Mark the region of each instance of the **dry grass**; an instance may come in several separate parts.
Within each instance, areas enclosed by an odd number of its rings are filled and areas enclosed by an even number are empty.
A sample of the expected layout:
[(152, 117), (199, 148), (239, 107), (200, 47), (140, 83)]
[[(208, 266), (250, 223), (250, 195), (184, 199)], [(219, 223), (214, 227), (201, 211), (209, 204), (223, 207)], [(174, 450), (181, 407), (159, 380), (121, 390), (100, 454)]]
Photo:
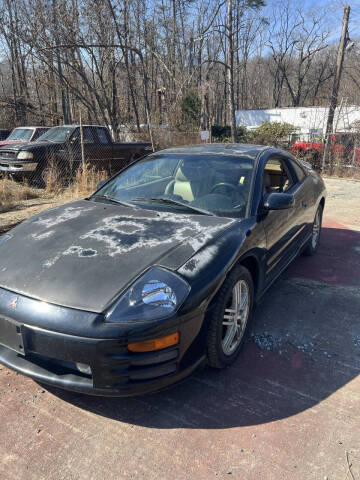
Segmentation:
[(80, 166), (76, 172), (75, 177), (69, 181), (59, 169), (56, 165), (51, 165), (47, 170), (45, 185), (45, 191), (47, 195), (56, 196), (62, 195), (73, 198), (79, 198), (90, 194), (96, 190), (97, 185), (100, 181), (109, 177), (109, 175), (104, 171), (99, 171), (88, 163), (83, 166)]
[(58, 165), (54, 162), (50, 160), (47, 168), (46, 169), (46, 176), (44, 177), (45, 183), (45, 190), (47, 194), (54, 195), (60, 195), (64, 189), (64, 182)]
[(27, 200), (35, 198), (42, 196), (42, 192), (40, 190), (32, 188), (26, 183), (19, 183), (9, 178), (2, 178), (0, 181), (0, 212), (2, 213), (10, 210), (18, 206), (21, 201)]
[(73, 197), (79, 197), (88, 195), (94, 192), (97, 186), (100, 181), (108, 178), (110, 176), (104, 171), (99, 171), (93, 166), (87, 163), (83, 166), (80, 166), (76, 173), (75, 177), (73, 181), (66, 189), (66, 194), (67, 194)]
[(86, 164), (78, 169), (72, 182), (66, 185), (64, 178), (55, 166), (49, 168), (45, 184), (45, 189), (39, 189), (29, 186), (28, 183), (15, 181), (10, 178), (6, 178), (0, 179), (0, 213), (7, 212), (19, 208), (24, 201), (36, 198), (44, 198), (48, 199), (64, 197), (71, 199), (76, 199), (84, 197), (92, 193), (96, 190), (97, 184), (102, 180), (108, 178), (108, 174), (103, 171), (98, 171), (92, 166)]

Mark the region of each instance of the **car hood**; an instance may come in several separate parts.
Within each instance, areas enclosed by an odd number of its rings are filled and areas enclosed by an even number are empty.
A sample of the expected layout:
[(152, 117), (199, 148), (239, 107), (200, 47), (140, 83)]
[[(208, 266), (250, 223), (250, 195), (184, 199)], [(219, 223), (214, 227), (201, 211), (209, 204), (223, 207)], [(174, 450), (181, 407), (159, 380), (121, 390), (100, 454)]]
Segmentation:
[(41, 141), (29, 142), (30, 141), (22, 142), (17, 141), (10, 144), (8, 145), (8, 149), (26, 151), (31, 151), (33, 152), (37, 150), (41, 150), (45, 148), (44, 147), (48, 148), (52, 145), (58, 145), (51, 142), (45, 142), (47, 141), (39, 142)]
[(132, 281), (151, 265), (159, 265), (171, 269), (177, 269), (197, 251), (217, 236), (232, 223), (233, 219), (202, 215), (186, 215), (173, 212), (161, 212), (104, 203), (83, 200), (53, 209), (27, 220), (11, 231), (8, 240), (0, 244), (0, 287), (50, 303), (99, 313), (104, 311)]
[(21, 144), (26, 143), (19, 140), (2, 140), (4, 141), (0, 141), (0, 147), (4, 146), (13, 145)]

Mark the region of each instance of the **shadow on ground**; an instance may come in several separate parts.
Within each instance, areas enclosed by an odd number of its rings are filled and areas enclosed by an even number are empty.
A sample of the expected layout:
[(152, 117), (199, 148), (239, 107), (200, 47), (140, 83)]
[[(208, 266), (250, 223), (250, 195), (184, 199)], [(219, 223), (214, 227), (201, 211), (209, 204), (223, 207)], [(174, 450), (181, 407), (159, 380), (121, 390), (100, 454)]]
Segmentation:
[(355, 378), (360, 372), (360, 327), (358, 319), (360, 308), (360, 233), (343, 229), (324, 228), (322, 236), (322, 242), (317, 256), (312, 258), (299, 258), (272, 287), (254, 313), (252, 335), (236, 363), (230, 368), (220, 371), (205, 369), (184, 382), (168, 390), (143, 397), (125, 398), (111, 398), (89, 397), (51, 388), (51, 392), (65, 401), (87, 411), (119, 421), (154, 428), (197, 428), (208, 429), (227, 428), (258, 424), (277, 420), (294, 415), (317, 404)]

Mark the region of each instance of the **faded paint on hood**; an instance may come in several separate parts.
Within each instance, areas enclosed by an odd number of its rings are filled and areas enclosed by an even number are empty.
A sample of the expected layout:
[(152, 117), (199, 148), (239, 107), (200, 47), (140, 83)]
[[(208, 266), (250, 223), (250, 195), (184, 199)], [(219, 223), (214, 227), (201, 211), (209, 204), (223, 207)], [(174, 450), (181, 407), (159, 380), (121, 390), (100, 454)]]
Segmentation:
[(55, 304), (101, 313), (118, 295), (126, 287), (147, 268), (155, 264), (174, 269), (178, 268), (196, 252), (232, 223), (231, 219), (200, 215), (187, 215), (170, 212), (160, 212), (83, 200), (47, 211), (24, 222), (10, 232), (11, 238), (0, 245), (0, 286), (15, 292)]

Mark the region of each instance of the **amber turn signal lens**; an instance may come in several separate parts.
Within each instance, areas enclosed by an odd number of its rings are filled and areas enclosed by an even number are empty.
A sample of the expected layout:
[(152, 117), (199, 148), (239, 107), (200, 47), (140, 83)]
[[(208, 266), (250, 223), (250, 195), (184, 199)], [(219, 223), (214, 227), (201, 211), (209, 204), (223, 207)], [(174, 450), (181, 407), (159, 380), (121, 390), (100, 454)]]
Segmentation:
[(175, 345), (179, 343), (179, 333), (178, 332), (159, 338), (138, 342), (128, 344), (128, 350), (134, 352), (146, 352), (155, 351), (169, 347)]

